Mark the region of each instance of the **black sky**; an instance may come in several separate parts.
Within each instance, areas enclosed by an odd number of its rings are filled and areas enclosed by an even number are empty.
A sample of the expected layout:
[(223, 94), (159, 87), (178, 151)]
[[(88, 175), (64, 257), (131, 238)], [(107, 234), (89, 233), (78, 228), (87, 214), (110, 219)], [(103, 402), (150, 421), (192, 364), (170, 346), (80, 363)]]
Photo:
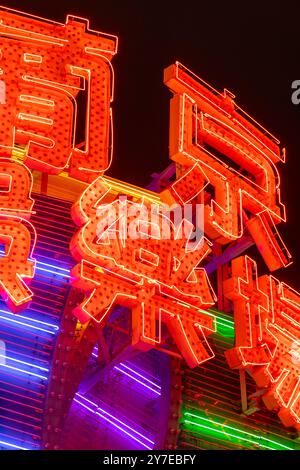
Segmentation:
[(288, 223), (281, 227), (281, 232), (294, 258), (294, 265), (275, 274), (300, 290), (300, 225), (299, 216), (300, 196), (300, 105), (296, 106), (291, 103), (291, 82), (300, 78), (300, 2), (268, 0), (254, 1), (187, 1), (105, 0), (62, 0), (58, 1), (28, 0), (2, 0), (2, 5), (63, 22), (68, 13), (88, 18), (92, 28), (119, 36), (119, 51), (113, 62), (116, 77), (114, 111), (114, 161), (109, 174), (117, 178), (143, 186), (148, 184), (152, 172), (162, 170), (169, 164), (168, 153), (168, 133), (169, 93), (162, 81), (163, 69), (177, 59), (220, 91), (225, 87), (236, 94), (236, 101), (240, 105), (280, 139), (287, 150), (287, 163), (281, 167), (283, 200), (287, 206)]

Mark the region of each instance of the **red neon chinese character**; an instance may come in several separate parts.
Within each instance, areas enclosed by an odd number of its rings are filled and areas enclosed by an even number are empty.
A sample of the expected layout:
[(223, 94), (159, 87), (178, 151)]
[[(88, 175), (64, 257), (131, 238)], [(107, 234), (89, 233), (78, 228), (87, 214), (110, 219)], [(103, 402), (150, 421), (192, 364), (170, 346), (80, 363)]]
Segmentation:
[(290, 256), (276, 229), (276, 224), (285, 221), (285, 209), (280, 200), (280, 181), (276, 164), (284, 160), (285, 154), (281, 155), (278, 141), (257, 124), (236, 105), (231, 94), (226, 89), (222, 95), (180, 64), (178, 63), (165, 70), (165, 83), (175, 93), (171, 102), (170, 157), (177, 162), (177, 174), (179, 178), (168, 190), (163, 192), (162, 197), (171, 199), (179, 194), (181, 199), (196, 200), (201, 198), (205, 205), (205, 233), (218, 243), (225, 244), (242, 236), (246, 225), (271, 271), (290, 263)]
[(3, 248), (0, 259), (0, 293), (8, 305), (11, 310), (16, 311), (27, 306), (31, 300), (33, 295), (27, 284), (34, 275), (35, 261), (31, 258), (36, 239), (36, 234), (34, 228), (28, 221), (31, 214), (34, 202), (30, 197), (32, 185), (32, 176), (30, 171), (23, 165), (17, 162), (6, 159), (0, 159), (0, 241)]
[(34, 277), (34, 268), (35, 264), (33, 260), (28, 260), (30, 253), (31, 239), (29, 230), (20, 222), (9, 220), (4, 221), (0, 220), (0, 243), (5, 247), (3, 256), (1, 253), (0, 266), (0, 276), (1, 294), (3, 298), (7, 303), (11, 310), (15, 311), (28, 305), (34, 295), (22, 278), (30, 279)]
[[(112, 97), (111, 88), (111, 59), (116, 52), (117, 38), (90, 30), (87, 20), (68, 16), (65, 25), (14, 12), (1, 7), (0, 12), (1, 22), (0, 26), (1, 44), (0, 60), (1, 64), (1, 91), (0, 124), (1, 128), (0, 149), (4, 155), (10, 156), (12, 148), (17, 144), (26, 145), (25, 162), (31, 168), (56, 174), (68, 169), (71, 176), (90, 182), (109, 167), (110, 127), (111, 116), (110, 103)], [(85, 118), (85, 131), (82, 144), (76, 145), (77, 120)], [(86, 110), (79, 113), (76, 99), (81, 95), (81, 100), (86, 99)]]
[[(161, 343), (164, 335), (162, 324), (167, 326), (182, 355), (191, 367), (211, 358), (213, 354), (205, 338), (214, 331), (214, 318), (200, 311), (199, 308), (206, 308), (214, 304), (215, 298), (204, 269), (196, 267), (210, 251), (208, 243), (204, 238), (189, 252), (188, 245), (188, 237), (178, 236), (183, 224), (176, 228), (167, 217), (158, 212), (154, 223), (148, 217), (151, 212), (150, 204), (144, 200), (139, 203), (126, 200), (126, 205), (120, 200), (101, 205), (108, 190), (99, 178), (89, 186), (73, 208), (73, 217), (77, 224), (83, 226), (75, 235), (71, 243), (71, 250), (75, 258), (82, 262), (73, 269), (73, 274), (76, 278), (75, 286), (85, 289), (89, 296), (75, 311), (80, 321), (85, 322), (92, 319), (103, 327), (111, 308), (115, 304), (126, 306), (132, 310), (132, 329), (133, 343), (143, 348), (149, 348)], [(171, 230), (166, 238), (163, 231)]]
[(264, 390), (263, 401), (270, 410), (277, 410), (280, 418), (285, 426), (293, 426), (300, 430), (300, 344), (299, 340), (300, 328), (300, 295), (295, 291), (285, 284), (268, 275), (257, 278), (256, 262), (247, 257), (241, 257), (232, 261), (232, 277), (224, 282), (224, 293), (226, 297), (233, 301), (236, 336), (236, 347), (225, 353), (229, 364), (233, 368), (248, 368), (257, 385)]

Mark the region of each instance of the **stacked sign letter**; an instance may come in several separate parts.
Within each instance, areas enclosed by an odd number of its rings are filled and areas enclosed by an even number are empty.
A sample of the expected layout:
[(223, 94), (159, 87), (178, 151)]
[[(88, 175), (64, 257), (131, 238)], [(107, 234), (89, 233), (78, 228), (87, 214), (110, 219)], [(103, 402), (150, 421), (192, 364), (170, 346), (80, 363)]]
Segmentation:
[[(250, 236), (258, 249), (270, 271), (287, 266), (291, 261), (291, 257), (278, 232), (277, 225), (285, 220), (285, 208), (281, 202), (280, 181), (277, 165), (285, 160), (285, 150), (281, 151), (277, 139), (251, 119), (234, 101), (234, 96), (227, 90), (220, 94), (179, 63), (165, 70), (165, 82), (174, 94), (171, 103), (170, 156), (177, 164), (177, 180), (160, 196), (169, 202), (179, 196), (184, 201), (202, 201), (205, 205), (205, 233), (228, 259), (234, 258), (239, 251), (239, 244), (243, 248), (243, 238)], [(234, 260), (222, 270), (220, 282), (224, 279), (224, 287), (219, 286), (219, 290), (226, 299), (222, 307), (229, 312), (233, 304), (236, 334), (236, 346), (226, 354), (230, 367), (249, 369), (261, 392), (266, 407), (277, 410), (284, 425), (299, 428), (300, 418), (300, 343), (299, 294), (271, 276), (257, 277), (255, 262), (248, 257), (241, 257)]]
[(165, 70), (165, 82), (174, 93), (171, 103), (170, 144), (170, 156), (178, 165), (178, 179), (164, 195), (170, 199), (178, 192), (179, 180), (181, 193), (184, 182), (186, 189), (182, 196), (189, 199), (202, 199), (205, 204), (205, 233), (218, 244), (225, 245), (242, 237), (245, 230), (249, 230), (271, 272), (290, 263), (290, 255), (276, 230), (276, 225), (285, 219), (285, 209), (280, 198), (280, 179), (276, 164), (285, 159), (285, 152), (280, 151), (277, 140), (272, 136), (245, 117), (233, 100), (233, 95), (226, 90), (222, 93), (217, 92), (178, 62)]
[[(11, 156), (12, 148), (17, 144), (26, 145), (25, 160), (29, 168), (53, 174), (68, 170), (70, 175), (84, 181), (90, 181), (107, 169), (110, 163), (109, 151), (110, 141), (112, 71), (110, 61), (116, 52), (118, 38), (89, 30), (88, 20), (68, 16), (65, 25), (41, 20), (31, 16), (24, 16), (3, 10), (1, 14), (0, 34), (1, 38), (1, 51), (2, 83), (5, 87), (6, 101), (0, 105), (0, 148), (2, 155)], [(77, 99), (80, 93), (86, 109), (79, 111)], [(78, 130), (78, 120), (84, 121), (81, 126), (86, 130), (82, 136)]]
[(263, 401), (270, 410), (278, 410), (278, 414), (284, 425), (288, 427), (294, 426), (300, 431), (300, 294), (292, 289), (287, 285), (268, 275), (258, 277), (256, 263), (247, 256), (235, 259), (232, 263), (232, 277), (224, 282), (225, 295), (233, 302), (236, 334), (236, 342), (235, 347), (225, 353), (230, 367), (235, 368), (247, 368), (263, 393)]
[[(189, 249), (189, 238), (165, 216), (157, 210), (156, 223), (150, 222), (151, 206), (144, 199), (138, 202), (114, 200), (111, 204), (101, 204), (108, 190), (100, 177), (90, 185), (73, 208), (73, 218), (81, 228), (75, 235), (71, 243), (72, 255), (81, 262), (73, 270), (76, 286), (82, 288), (89, 294), (85, 301), (74, 311), (82, 323), (92, 320), (103, 328), (114, 304), (129, 307), (132, 311), (132, 343), (143, 349), (162, 344), (162, 323), (166, 324), (179, 350), (188, 363), (192, 367), (211, 358), (213, 354), (205, 338), (214, 331), (214, 321), (212, 317), (200, 312), (199, 308), (208, 307), (214, 304), (214, 295), (204, 269), (197, 267), (211, 250), (206, 239), (202, 238), (198, 244)], [(169, 229), (168, 237), (164, 238), (166, 229)], [(186, 226), (188, 221), (183, 220)]]
[(17, 162), (4, 158), (0, 158), (0, 178), (1, 182), (0, 199), (0, 241), (1, 245), (0, 276), (1, 295), (9, 307), (13, 311), (17, 311), (27, 306), (31, 300), (33, 295), (28, 285), (29, 281), (34, 275), (35, 262), (31, 256), (34, 248), (36, 237), (34, 227), (30, 224), (29, 220), (34, 202), (30, 197), (32, 184), (32, 179), (31, 172), (23, 165)]

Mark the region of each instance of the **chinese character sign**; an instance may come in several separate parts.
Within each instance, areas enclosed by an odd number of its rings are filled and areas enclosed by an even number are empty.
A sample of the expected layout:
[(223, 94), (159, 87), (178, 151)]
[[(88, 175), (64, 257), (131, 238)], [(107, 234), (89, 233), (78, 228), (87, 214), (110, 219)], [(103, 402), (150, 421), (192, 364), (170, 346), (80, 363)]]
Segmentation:
[(30, 171), (25, 165), (4, 158), (0, 158), (0, 181), (1, 185), (0, 198), (0, 243), (1, 247), (0, 268), (0, 292), (3, 299), (12, 311), (17, 311), (27, 306), (33, 297), (33, 293), (28, 286), (30, 279), (34, 277), (35, 261), (32, 257), (33, 252), (36, 241), (36, 233), (34, 227), (29, 221), (34, 202), (31, 197), (32, 181), (32, 176)]
[[(255, 261), (247, 256), (239, 257), (243, 250), (228, 258), (228, 254), (245, 236), (251, 238), (270, 271), (288, 266), (292, 258), (278, 232), (278, 225), (287, 219), (282, 201), (278, 166), (286, 160), (278, 140), (253, 120), (235, 103), (233, 94), (226, 90), (221, 94), (179, 63), (166, 69), (164, 81), (173, 93), (170, 111), (170, 157), (176, 164), (175, 180), (169, 180), (154, 203), (141, 187), (137, 195), (124, 196), (121, 191), (112, 191), (103, 175), (110, 165), (112, 148), (112, 125), (113, 71), (110, 63), (117, 50), (117, 37), (89, 29), (89, 21), (68, 15), (65, 25), (0, 7), (0, 247), (0, 294), (13, 312), (26, 307), (34, 295), (28, 284), (35, 274), (34, 246), (38, 235), (29, 220), (33, 211), (34, 201), (31, 196), (33, 180), (32, 169), (40, 179), (43, 173), (63, 176), (84, 188), (72, 207), (72, 217), (78, 228), (70, 243), (70, 250), (77, 263), (72, 270), (72, 287), (83, 290), (84, 300), (73, 310), (78, 320), (98, 329), (104, 328), (114, 307), (119, 306), (130, 312), (132, 344), (142, 350), (164, 346), (166, 352), (182, 356), (191, 368), (212, 358), (214, 354), (208, 339), (215, 330), (215, 313), (207, 310), (218, 301), (204, 264), (222, 265), (233, 259), (226, 268), (228, 275), (225, 281), (217, 274), (218, 291), (227, 299), (228, 313), (233, 305), (236, 334), (236, 345), (225, 354), (230, 367), (249, 370), (260, 390), (267, 408), (277, 410), (283, 424), (300, 429), (300, 330), (300, 311), (299, 294), (270, 275), (259, 277)], [(16, 148), (22, 152), (24, 162), (16, 161)]]
[(236, 337), (235, 347), (225, 353), (230, 367), (249, 369), (258, 386), (263, 392), (263, 399), (267, 407), (272, 410), (278, 410), (278, 414), (285, 426), (294, 426), (300, 430), (300, 295), (287, 285), (268, 275), (258, 277), (256, 263), (247, 256), (235, 259), (232, 263), (232, 276), (224, 282), (225, 295), (233, 302)]
[[(284, 160), (285, 153), (281, 152), (277, 140), (266, 131), (251, 123), (249, 117), (245, 118), (241, 109), (234, 103), (232, 94), (225, 90), (223, 94), (216, 91), (178, 62), (165, 70), (165, 84), (175, 93), (171, 101), (170, 116), (170, 156), (180, 167), (180, 181), (184, 180), (195, 198), (202, 196), (206, 206), (205, 219), (205, 227), (207, 236), (223, 245), (241, 238), (246, 228), (250, 231), (268, 266), (272, 270), (287, 265), (290, 261), (290, 256), (276, 229), (276, 224), (285, 221), (285, 208), (281, 202), (280, 189), (280, 180), (277, 167), (278, 162)], [(169, 191), (172, 193), (176, 190), (173, 184)], [(199, 170), (204, 174), (199, 179)]]
[[(85, 191), (73, 208), (73, 218), (82, 227), (74, 236), (71, 243), (71, 253), (81, 263), (74, 268), (73, 274), (76, 278), (75, 285), (85, 290), (88, 298), (74, 311), (81, 322), (85, 322), (92, 319), (103, 327), (113, 305), (128, 306), (132, 312), (132, 333), (133, 343), (144, 349), (146, 345), (162, 344), (162, 324), (166, 325), (180, 351), (190, 365), (194, 366), (212, 357), (212, 352), (205, 338), (214, 331), (214, 319), (198, 310), (213, 305), (216, 300), (204, 269), (198, 266), (210, 251), (209, 243), (203, 238), (190, 250), (188, 244), (191, 227), (187, 227), (188, 221), (183, 220), (180, 226), (176, 227), (167, 216), (159, 211), (159, 207), (143, 200), (138, 202), (117, 199), (107, 204), (101, 204), (108, 191), (102, 180), (98, 178)], [(188, 231), (188, 237), (183, 233), (182, 224)]]

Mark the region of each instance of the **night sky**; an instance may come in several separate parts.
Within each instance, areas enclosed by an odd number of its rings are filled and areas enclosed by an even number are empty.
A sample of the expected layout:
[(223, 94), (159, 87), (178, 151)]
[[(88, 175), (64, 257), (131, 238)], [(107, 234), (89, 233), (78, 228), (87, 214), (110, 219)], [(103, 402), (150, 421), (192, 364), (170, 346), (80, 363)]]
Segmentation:
[(274, 273), (281, 279), (300, 290), (300, 224), (299, 220), (300, 158), (300, 105), (296, 106), (291, 103), (291, 82), (300, 78), (300, 2), (268, 0), (254, 1), (165, 1), (73, 0), (45, 1), (39, 0), (3, 0), (0, 4), (59, 21), (64, 23), (67, 13), (89, 18), (91, 28), (119, 36), (119, 51), (113, 62), (116, 79), (114, 109), (114, 162), (109, 172), (111, 176), (142, 186), (149, 184), (151, 173), (163, 170), (169, 163), (168, 155), (169, 91), (163, 84), (163, 69), (177, 59), (220, 91), (225, 87), (236, 95), (236, 102), (275, 135), (287, 149), (287, 163), (280, 168), (282, 179), (282, 198), (287, 207), (288, 223), (279, 229), (295, 261), (289, 268)]

